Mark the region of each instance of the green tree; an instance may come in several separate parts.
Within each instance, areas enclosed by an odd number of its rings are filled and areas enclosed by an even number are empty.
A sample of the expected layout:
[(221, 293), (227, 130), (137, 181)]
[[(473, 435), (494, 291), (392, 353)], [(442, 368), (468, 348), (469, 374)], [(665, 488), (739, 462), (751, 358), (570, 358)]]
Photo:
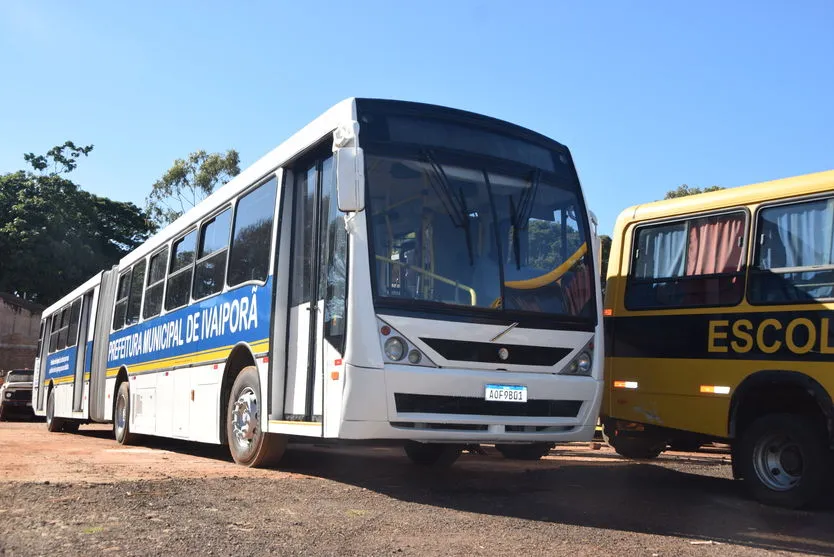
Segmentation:
[(146, 210), (155, 224), (160, 227), (172, 222), (189, 209), (211, 194), (218, 185), (223, 185), (240, 173), (238, 152), (230, 149), (225, 154), (209, 153), (201, 149), (192, 153), (185, 159), (176, 159), (171, 167), (153, 184), (151, 192), (146, 200)]
[(670, 199), (703, 193), (718, 191), (725, 188), (716, 185), (703, 188), (695, 187), (691, 187), (685, 184), (682, 184), (676, 189), (668, 191), (663, 199)]
[[(66, 156), (59, 146), (44, 155), (24, 157), (36, 172), (22, 170), (0, 176), (0, 290), (14, 293), (28, 300), (44, 304), (49, 304), (99, 271), (115, 264), (122, 256), (145, 240), (151, 231), (151, 224), (143, 211), (132, 203), (119, 202), (87, 192), (61, 174), (71, 172), (78, 157)], [(83, 155), (93, 150), (91, 145)], [(50, 166), (54, 171), (44, 173)]]
[(600, 273), (603, 286), (605, 285), (606, 280), (612, 241), (611, 237), (607, 235), (600, 235)]
[[(88, 156), (95, 146), (91, 145), (78, 147), (71, 141), (67, 141), (62, 145), (53, 147), (44, 155), (36, 155), (32, 153), (28, 153), (24, 155), (24, 160), (30, 164), (34, 170), (51, 175), (57, 175), (72, 172), (77, 166), (77, 160), (81, 155)], [(51, 171), (47, 171), (51, 166)]]

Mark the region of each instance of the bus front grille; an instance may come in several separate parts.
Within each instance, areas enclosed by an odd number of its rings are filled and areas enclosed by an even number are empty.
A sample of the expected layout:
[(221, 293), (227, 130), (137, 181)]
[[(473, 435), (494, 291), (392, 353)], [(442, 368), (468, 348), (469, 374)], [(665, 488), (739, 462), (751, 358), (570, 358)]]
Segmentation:
[(529, 400), (525, 403), (509, 402), (487, 401), (481, 398), (450, 396), (395, 393), (395, 401), (397, 413), (417, 413), (473, 415), (526, 417), (554, 417), (575, 418), (578, 414), (583, 401), (561, 400)]

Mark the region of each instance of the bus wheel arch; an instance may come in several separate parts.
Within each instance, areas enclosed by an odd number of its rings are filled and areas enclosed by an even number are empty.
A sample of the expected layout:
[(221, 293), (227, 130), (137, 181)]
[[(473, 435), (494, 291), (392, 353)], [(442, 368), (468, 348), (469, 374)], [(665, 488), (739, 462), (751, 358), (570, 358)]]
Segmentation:
[(221, 445), (228, 445), (228, 439), (226, 430), (227, 412), (231, 391), (238, 376), (242, 371), (248, 367), (256, 367), (256, 361), (250, 347), (245, 343), (238, 343), (232, 350), (226, 361), (221, 382), (219, 413), (219, 421), (218, 425)]
[(756, 418), (766, 413), (794, 413), (808, 416), (813, 420), (819, 420), (826, 428), (830, 442), (834, 447), (834, 404), (831, 397), (817, 381), (808, 375), (794, 371), (772, 370), (763, 370), (747, 376), (733, 392), (730, 403), (730, 411), (728, 423), (728, 432), (731, 439), (738, 439)]
[(832, 460), (831, 444), (832, 436), (832, 405), (830, 396), (813, 378), (797, 372), (767, 370), (752, 375), (739, 385), (731, 401), (729, 432), (732, 439), (733, 476), (742, 479), (751, 495), (761, 502), (791, 508), (801, 507), (814, 502), (826, 489), (831, 480), (829, 470)]

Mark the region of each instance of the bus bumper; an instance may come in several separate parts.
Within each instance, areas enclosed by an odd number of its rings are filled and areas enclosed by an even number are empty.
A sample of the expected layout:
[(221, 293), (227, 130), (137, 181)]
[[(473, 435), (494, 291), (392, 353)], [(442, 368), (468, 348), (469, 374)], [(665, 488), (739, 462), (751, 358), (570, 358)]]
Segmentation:
[[(425, 441), (482, 443), (587, 441), (593, 439), (602, 393), (602, 382), (590, 377), (561, 376), (544, 373), (515, 373), (466, 369), (434, 368), (400, 365), (388, 365), (383, 369), (359, 368), (347, 365), (340, 436), (346, 439), (408, 439)], [(486, 385), (509, 385), (527, 387), (527, 402), (494, 402), (485, 400)]]

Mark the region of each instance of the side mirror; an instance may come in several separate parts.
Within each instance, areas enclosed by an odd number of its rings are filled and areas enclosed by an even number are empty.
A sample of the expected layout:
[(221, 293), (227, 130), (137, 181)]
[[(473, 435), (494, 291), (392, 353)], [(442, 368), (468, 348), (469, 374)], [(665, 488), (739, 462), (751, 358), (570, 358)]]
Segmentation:
[(357, 122), (353, 122), (349, 125), (341, 127), (334, 132), (334, 141), (333, 148), (336, 173), (337, 198), (339, 210), (345, 212), (363, 211), (364, 207), (364, 152), (357, 144), (358, 130), (359, 126)]

